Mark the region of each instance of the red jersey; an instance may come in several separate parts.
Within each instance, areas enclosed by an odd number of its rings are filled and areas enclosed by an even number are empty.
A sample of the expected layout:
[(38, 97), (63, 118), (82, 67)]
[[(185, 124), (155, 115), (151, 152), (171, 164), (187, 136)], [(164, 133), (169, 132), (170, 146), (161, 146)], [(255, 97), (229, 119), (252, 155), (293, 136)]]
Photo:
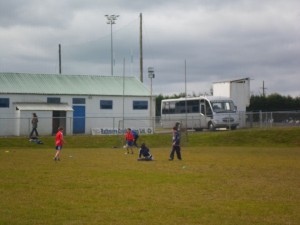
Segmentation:
[(133, 141), (134, 140), (134, 136), (133, 136), (132, 132), (126, 132), (125, 137), (126, 140), (129, 141)]
[(56, 134), (56, 146), (62, 146), (63, 144), (63, 132), (62, 131), (58, 131)]

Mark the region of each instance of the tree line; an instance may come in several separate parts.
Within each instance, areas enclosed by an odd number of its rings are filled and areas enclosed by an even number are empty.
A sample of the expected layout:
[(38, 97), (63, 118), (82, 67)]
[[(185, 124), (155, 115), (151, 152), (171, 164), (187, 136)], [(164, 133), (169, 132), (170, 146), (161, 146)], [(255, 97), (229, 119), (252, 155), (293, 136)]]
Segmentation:
[[(298, 97), (284, 96), (277, 93), (275, 93), (267, 96), (259, 95), (252, 95), (250, 98), (250, 104), (247, 108), (246, 110), (250, 112), (250, 111), (254, 112), (259, 111), (267, 112), (274, 111), (291, 111), (300, 110), (300, 97)], [(160, 93), (156, 98), (156, 116), (160, 116), (161, 114), (161, 101), (164, 99), (172, 99), (176, 98), (185, 97), (185, 93), (181, 93), (177, 95), (175, 94), (171, 96), (164, 96)]]
[(255, 96), (251, 96), (250, 100), (250, 104), (248, 108), (247, 106), (247, 111), (291, 111), (300, 110), (300, 97), (296, 97), (294, 98), (290, 96), (283, 96), (279, 94), (275, 93), (267, 96), (259, 95)]

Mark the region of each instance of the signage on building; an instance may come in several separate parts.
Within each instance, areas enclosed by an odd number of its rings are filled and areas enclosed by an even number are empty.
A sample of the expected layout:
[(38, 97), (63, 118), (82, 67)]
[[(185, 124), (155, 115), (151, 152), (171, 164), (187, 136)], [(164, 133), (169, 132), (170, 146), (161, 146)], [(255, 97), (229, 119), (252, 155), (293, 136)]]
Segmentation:
[[(117, 135), (124, 134), (126, 133), (126, 129), (122, 130), (124, 129), (105, 128), (92, 128), (91, 131), (92, 131), (92, 135)], [(139, 134), (153, 134), (153, 128), (151, 127), (148, 127), (144, 128), (132, 128), (132, 130), (138, 131)]]

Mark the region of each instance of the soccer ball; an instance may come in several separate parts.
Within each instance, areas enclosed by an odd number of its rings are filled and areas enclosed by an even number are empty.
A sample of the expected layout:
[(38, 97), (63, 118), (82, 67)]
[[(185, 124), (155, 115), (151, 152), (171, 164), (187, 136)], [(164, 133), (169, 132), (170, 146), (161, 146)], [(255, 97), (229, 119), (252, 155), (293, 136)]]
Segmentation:
[(127, 147), (127, 145), (124, 145), (123, 148), (126, 149)]

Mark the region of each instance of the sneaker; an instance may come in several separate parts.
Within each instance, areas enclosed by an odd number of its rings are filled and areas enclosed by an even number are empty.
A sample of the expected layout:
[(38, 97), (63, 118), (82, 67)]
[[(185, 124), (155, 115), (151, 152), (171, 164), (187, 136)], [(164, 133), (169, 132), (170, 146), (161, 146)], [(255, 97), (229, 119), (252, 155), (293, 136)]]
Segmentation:
[(55, 157), (52, 159), (55, 161), (58, 159)]
[(173, 161), (173, 159), (171, 158), (169, 158), (169, 161)]

